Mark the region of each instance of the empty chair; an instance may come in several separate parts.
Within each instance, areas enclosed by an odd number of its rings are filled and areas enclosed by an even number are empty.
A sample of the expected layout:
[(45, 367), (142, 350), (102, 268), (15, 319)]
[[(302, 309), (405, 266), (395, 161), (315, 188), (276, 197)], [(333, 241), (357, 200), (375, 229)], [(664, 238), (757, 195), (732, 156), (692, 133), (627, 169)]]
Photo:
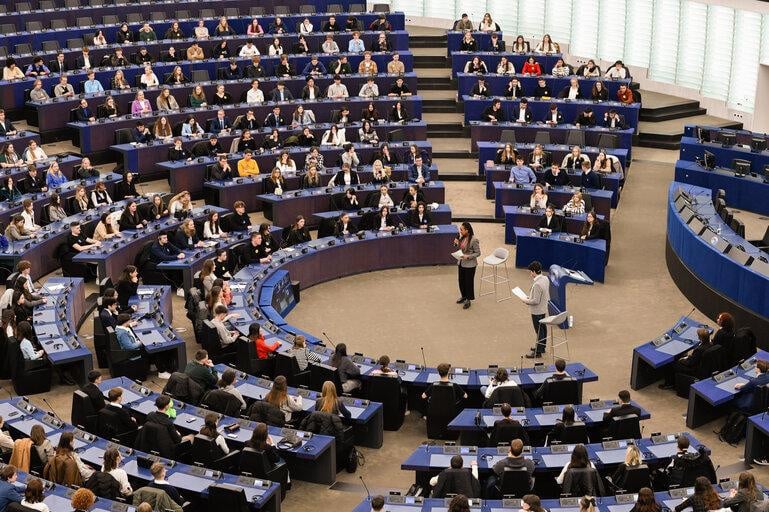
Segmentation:
[(127, 144), (131, 142), (131, 128), (120, 128), (119, 130), (115, 130), (115, 144)]
[(178, 19), (187, 19), (191, 18), (189, 10), (185, 9), (181, 10), (176, 11)]
[(229, 17), (237, 17), (241, 14), (240, 13), (238, 8), (229, 7), (224, 9), (224, 16)]
[(550, 132), (548, 131), (543, 131), (541, 130), (536, 132), (534, 142), (535, 144), (548, 145), (551, 143)]
[(581, 422), (575, 422), (564, 425), (563, 430), (560, 436), (560, 442), (564, 444), (586, 443), (590, 442), (585, 424)]
[(71, 423), (76, 426), (90, 432), (96, 431), (97, 425), (97, 413), (94, 408), (89, 396), (81, 390), (77, 389), (73, 393), (71, 417)]
[(580, 130), (569, 130), (567, 136), (566, 144), (570, 146), (576, 145), (582, 147), (585, 145), (585, 140), (584, 131)]
[(201, 70), (193, 70), (191, 74), (191, 78), (192, 82), (203, 82), (210, 81), (210, 76), (208, 70), (203, 69)]
[(93, 21), (91, 17), (90, 16), (86, 16), (84, 17), (77, 17), (76, 20), (76, 25), (79, 27), (86, 27), (91, 26), (93, 25)]
[(205, 8), (204, 9), (200, 9), (199, 13), (199, 17), (204, 18), (212, 18), (216, 16), (215, 9)]
[(328, 365), (311, 363), (309, 366), (311, 373), (311, 383), (310, 388), (318, 390), (322, 389), (324, 382), (329, 381), (334, 382), (338, 394), (341, 395), (343, 391), (338, 371), (333, 367)]
[(284, 15), (289, 15), (290, 13), (290, 9), (288, 6), (282, 5), (275, 5), (274, 8), (274, 14), (283, 16)]
[(0, 57), (4, 57), (3, 58), (7, 57), (8, 53), (7, 51), (7, 47), (3, 46), (0, 46)]
[(32, 49), (31, 44), (26, 43), (23, 43), (15, 45), (15, 52), (18, 54), (30, 54), (32, 53)]
[(23, 12), (30, 11), (32, 10), (31, 3), (29, 2), (16, 2), (15, 9), (16, 11)]
[(599, 141), (598, 146), (604, 148), (616, 148), (618, 144), (618, 137), (613, 134), (601, 134), (599, 137)]
[(515, 130), (505, 129), (501, 131), (500, 143), (506, 144), (508, 143), (515, 146), (516, 142)]
[(54, 0), (40, 0), (39, 4), (39, 8), (42, 10), (50, 10), (54, 9), (56, 5)]
[(52, 19), (50, 22), (50, 28), (53, 29), (63, 29), (67, 28), (67, 21), (63, 19)]
[(343, 8), (341, 4), (333, 3), (331, 3), (327, 5), (326, 11), (333, 14), (342, 12)]
[(614, 439), (637, 439), (641, 437), (640, 420), (636, 414), (627, 414), (629, 415), (615, 416), (610, 419), (608, 431), (608, 435)]
[(216, 443), (214, 438), (201, 434), (196, 434), (193, 439), (192, 445), (189, 456), (192, 463), (199, 466), (216, 469), (223, 471), (230, 471), (235, 465), (240, 456), (240, 450), (234, 450), (225, 455)]
[(0, 24), (0, 31), (4, 34), (8, 34), (17, 32), (15, 24), (11, 23), (3, 23), (5, 24)]
[(530, 478), (528, 469), (524, 467), (520, 468), (515, 468), (505, 467), (503, 472), (498, 482), (498, 489), (501, 496), (512, 496), (517, 498), (521, 498), (525, 495), (530, 493)]
[(37, 31), (41, 31), (43, 28), (42, 22), (38, 21), (29, 21), (27, 22), (26, 23), (26, 30), (30, 32)]
[(89, 0), (89, 5), (93, 7), (101, 6), (104, 5), (105, 0)]
[(580, 393), (578, 382), (572, 378), (569, 377), (558, 380), (547, 380), (543, 385), (542, 399), (543, 403), (550, 403), (558, 405), (580, 403), (579, 397)]
[(751, 168), (751, 162), (748, 160), (737, 158), (732, 159), (732, 169), (736, 172), (741, 172), (746, 173), (750, 172)]
[(404, 130), (400, 129), (396, 129), (389, 132), (388, 137), (389, 142), (401, 142), (407, 140), (407, 137)]
[(143, 14), (141, 13), (129, 13), (126, 17), (126, 21), (130, 24), (142, 23), (143, 21)]
[(301, 5), (299, 6), (299, 10), (300, 14), (314, 14), (316, 13), (316, 9), (314, 5), (304, 4), (306, 5)]
[(71, 39), (67, 39), (67, 48), (70, 49), (75, 49), (82, 48), (83, 46), (83, 39), (81, 38), (73, 38)]
[(103, 24), (108, 25), (116, 25), (119, 23), (119, 19), (117, 15), (104, 15), (103, 17), (102, 15), (102, 20)]
[[(506, 263), (509, 257), (509, 250), (500, 247), (495, 249), (493, 253), (483, 258), (483, 263), (480, 281), (480, 296), (488, 295), (493, 293), (498, 303), (508, 299), (512, 298), (509, 286), (509, 275)], [(484, 291), (484, 284), (489, 284), (494, 288)], [(499, 292), (501, 287), (502, 293)]]
[(216, 484), (208, 487), (208, 512), (219, 512), (223, 510), (230, 512), (250, 512), (250, 507), (246, 498), (245, 491), (242, 487), (238, 487), (226, 484)]
[(70, 8), (76, 8), (80, 7), (80, 5), (79, 0), (65, 0), (65, 7)]
[(284, 353), (276, 352), (274, 364), (274, 375), (282, 375), (286, 377), (288, 385), (293, 387), (304, 386), (310, 386), (311, 373), (309, 368), (303, 371), (300, 371), (298, 363), (295, 357)]
[(366, 5), (363, 3), (352, 3), (350, 4), (349, 5), (349, 12), (365, 12), (366, 10)]
[(380, 3), (378, 4), (373, 4), (372, 11), (372, 12), (383, 13), (389, 13), (390, 11), (390, 5), (388, 4)]
[(251, 16), (261, 16), (265, 15), (266, 11), (264, 7), (262, 6), (251, 6), (249, 12)]
[(756, 353), (756, 334), (748, 327), (741, 327), (735, 330), (733, 341), (731, 347), (731, 352), (732, 360), (724, 364), (727, 366), (732, 366), (742, 360), (746, 360)]
[(264, 479), (281, 483), (281, 494), (284, 495), (288, 480), (288, 468), (285, 461), (280, 461), (276, 464), (272, 463), (264, 451), (257, 450), (252, 448), (247, 447), (241, 450), (238, 468), (241, 473), (247, 473), (256, 478)]
[(54, 40), (52, 41), (44, 41), (41, 43), (42, 49), (45, 52), (54, 52), (60, 49), (60, 45), (59, 45), (58, 41)]
[(167, 17), (165, 13), (160, 11), (155, 11), (150, 13), (150, 20), (153, 21), (162, 21), (166, 19)]
[(401, 391), (401, 384), (399, 379), (387, 376), (372, 376), (367, 383), (367, 396), (369, 400), (382, 403), (383, 407), (384, 429), (394, 431), (399, 429), (403, 423), (407, 404), (406, 396)]

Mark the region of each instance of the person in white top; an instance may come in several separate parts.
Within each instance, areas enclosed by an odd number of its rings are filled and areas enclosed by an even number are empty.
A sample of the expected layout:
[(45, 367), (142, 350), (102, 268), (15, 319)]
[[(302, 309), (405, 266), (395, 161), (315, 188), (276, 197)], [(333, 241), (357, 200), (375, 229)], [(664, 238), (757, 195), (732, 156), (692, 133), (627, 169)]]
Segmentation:
[(389, 194), (389, 190), (386, 184), (385, 185), (380, 186), (380, 194), (377, 206), (380, 210), (383, 206), (392, 207), (394, 206), (394, 202), (392, 198)]
[(312, 33), (314, 29), (313, 24), (311, 23), (309, 18), (304, 18), (304, 19), (300, 25), (299, 28), (300, 33), (305, 35), (308, 34)]
[(536, 183), (533, 188), (533, 191), (530, 197), (530, 207), (533, 209), (546, 209), (548, 202), (548, 196), (542, 184)]
[(298, 412), (303, 410), (301, 395), (292, 396), (288, 394), (287, 387), (287, 382), (285, 376), (277, 376), (274, 380), (272, 387), (265, 397), (264, 401), (279, 407), (283, 413), (287, 422), (291, 420), (293, 412)]
[(484, 394), (485, 398), (490, 398), (494, 390), (501, 387), (517, 386), (516, 382), (509, 378), (508, 371), (504, 368), (499, 368), (496, 373), (495, 376), (490, 378), (488, 387), (482, 386), (481, 390)]
[(23, 201), (23, 209), (21, 215), (24, 220), (24, 228), (28, 231), (34, 232), (38, 230), (42, 227), (35, 223), (35, 215), (33, 205), (33, 201), (29, 198), (25, 198)]
[(219, 213), (215, 211), (209, 214), (208, 219), (204, 222), (203, 237), (205, 239), (210, 239), (227, 238), (228, 234), (222, 230), (220, 226)]
[(338, 129), (337, 125), (332, 125), (329, 129), (325, 131), (323, 136), (321, 140), (321, 145), (328, 145), (341, 146), (346, 144), (345, 129)]
[(208, 28), (204, 25), (204, 20), (198, 20), (198, 24), (194, 31), (195, 37), (198, 39), (209, 39), (209, 32)]
[(159, 86), (159, 81), (157, 76), (152, 70), (151, 66), (145, 66), (144, 71), (140, 79), (141, 84), (146, 88)]
[(125, 496), (132, 494), (133, 490), (128, 479), (127, 473), (124, 469), (119, 467), (122, 460), (122, 457), (117, 448), (111, 447), (104, 451), (102, 471), (108, 473), (119, 483), (120, 489), (120, 493)]
[(40, 160), (44, 160), (48, 158), (44, 150), (38, 145), (36, 141), (32, 140), (29, 144), (27, 148), (23, 154), (24, 161), (28, 164), (30, 164)]
[(250, 58), (260, 54), (258, 48), (254, 45), (253, 40), (248, 40), (246, 44), (242, 47), (239, 53), (239, 57), (246, 57)]
[(576, 78), (570, 78), (570, 84), (567, 91), (566, 98), (571, 100), (580, 99), (579, 83)]
[(217, 430), (219, 418), (219, 414), (211, 412), (207, 414), (204, 419), (204, 426), (200, 429), (200, 434), (213, 438), (216, 445), (223, 453), (225, 455), (229, 454), (230, 450), (223, 436)]
[(553, 42), (549, 34), (545, 34), (542, 39), (542, 40), (537, 46), (534, 51), (538, 53), (556, 53), (560, 51), (559, 45)]
[(369, 76), (366, 83), (362, 85), (360, 90), (358, 94), (359, 97), (369, 98), (378, 97), (379, 93), (378, 85), (376, 84), (373, 76)]
[(290, 157), (289, 151), (283, 151), (276, 162), (275, 167), (279, 168), (282, 173), (295, 173), (297, 169), (295, 161)]
[(24, 498), (21, 502), (22, 506), (41, 512), (49, 512), (49, 508), (43, 501), (44, 498), (43, 493), (43, 485), (41, 480), (37, 478), (29, 478), (26, 483), (26, 488), (24, 492)]
[(263, 91), (259, 87), (259, 80), (253, 80), (251, 84), (251, 88), (247, 91), (246, 97), (247, 103), (251, 104), (256, 103), (264, 103), (264, 95)]
[(627, 77), (627, 73), (622, 61), (618, 60), (614, 64), (611, 68), (609, 68), (605, 74), (606, 77), (614, 79), (623, 79)]

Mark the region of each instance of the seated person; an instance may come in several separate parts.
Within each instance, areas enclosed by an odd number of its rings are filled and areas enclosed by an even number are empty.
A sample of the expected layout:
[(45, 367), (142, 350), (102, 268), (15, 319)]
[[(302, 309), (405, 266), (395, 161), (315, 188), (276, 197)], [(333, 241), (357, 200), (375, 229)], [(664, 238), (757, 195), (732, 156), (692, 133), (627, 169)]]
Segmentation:
[(550, 168), (545, 172), (544, 179), (545, 184), (549, 187), (556, 186), (565, 186), (569, 184), (569, 178), (567, 172), (561, 170), (559, 164), (556, 162), (552, 162)]
[(106, 407), (115, 414), (116, 418), (117, 424), (113, 425), (114, 431), (121, 434), (138, 431), (138, 427), (136, 419), (130, 414), (129, 410), (123, 407), (124, 393), (122, 388), (118, 387), (114, 387), (109, 390), (107, 396), (108, 402)]
[(641, 409), (631, 403), (631, 396), (629, 390), (621, 390), (618, 394), (620, 404), (613, 407), (608, 411), (604, 413), (604, 421), (608, 420), (611, 418), (629, 415), (633, 414), (640, 417), (641, 413)]
[(197, 233), (196, 227), (193, 219), (187, 217), (176, 232), (175, 241), (175, 245), (182, 250), (189, 250), (205, 246), (205, 242), (200, 239)]
[(601, 181), (598, 173), (593, 171), (589, 160), (582, 160), (581, 165), (581, 186), (588, 189), (601, 189)]
[(118, 343), (123, 350), (137, 350), (141, 348), (142, 344), (137, 338), (132, 328), (135, 323), (132, 319), (130, 314), (126, 313), (121, 313), (117, 318), (117, 326), (115, 329), (116, 338)]
[(447, 363), (442, 363), (438, 365), (437, 370), (440, 379), (428, 386), (421, 396), (423, 400), (429, 400), (433, 390), (437, 386), (451, 386), (454, 392), (455, 400), (458, 403), (463, 400), (467, 399), (467, 395), (461, 386), (449, 380), (449, 374), (451, 369), (451, 365)]
[(582, 229), (580, 237), (584, 240), (601, 239), (606, 239), (606, 227), (603, 222), (599, 220), (595, 212), (591, 210), (590, 212), (587, 212), (586, 219)]
[(422, 154), (418, 154), (415, 159), (415, 163), (409, 166), (409, 181), (417, 184), (421, 186), (430, 181), (430, 168), (429, 164), (423, 162)]
[(527, 446), (529, 442), (529, 437), (524, 427), (516, 420), (511, 418), (512, 410), (510, 404), (505, 403), (500, 407), (503, 418), (495, 421), (490, 436), (490, 445), (493, 446), (497, 445), (501, 442), (509, 442), (515, 439), (519, 439)]
[(561, 216), (555, 215), (555, 211), (553, 205), (549, 204), (545, 209), (545, 213), (540, 220), (538, 225), (538, 229), (549, 229), (551, 232), (556, 233), (563, 231)]
[(572, 469), (588, 468), (589, 467), (595, 469), (593, 462), (589, 458), (587, 449), (584, 444), (577, 444), (574, 448), (571, 454), (571, 461), (565, 465), (560, 473), (556, 478), (556, 482), (560, 485), (562, 485), (567, 472)]
[(566, 370), (566, 361), (561, 358), (556, 359), (554, 364), (555, 370), (551, 376), (545, 379), (545, 380), (541, 385), (534, 393), (533, 397), (536, 399), (541, 400), (548, 383), (554, 381), (562, 380), (570, 377)]
[(432, 221), (426, 205), (423, 201), (418, 201), (416, 208), (410, 210), (408, 214), (408, 225), (414, 228), (419, 228), (424, 229), (431, 225)]
[(233, 172), (226, 155), (219, 155), (218, 162), (211, 167), (211, 179), (217, 181), (228, 181), (232, 180), (233, 176)]
[(250, 236), (250, 240), (248, 244), (244, 245), (241, 254), (244, 264), (246, 265), (258, 263), (263, 264), (271, 262), (271, 256), (269, 248), (265, 245), (262, 234), (257, 231), (253, 231)]
[(480, 120), (484, 122), (490, 122), (494, 123), (501, 122), (505, 122), (506, 118), (504, 112), (502, 108), (502, 103), (500, 99), (493, 99), (491, 106), (485, 108), (481, 115)]
[(166, 481), (166, 465), (161, 462), (154, 462), (150, 468), (153, 479), (153, 481), (149, 483), (149, 487), (165, 491), (166, 493), (173, 502), (180, 506), (184, 504), (184, 501), (181, 497), (177, 489)]
[(271, 344), (267, 344), (258, 323), (252, 323), (249, 327), (249, 333), (248, 337), (255, 345), (258, 359), (266, 359), (272, 355), (281, 345), (281, 342), (277, 340)]
[(239, 332), (236, 330), (229, 330), (224, 323), (234, 316), (229, 314), (226, 306), (219, 304), (214, 309), (211, 323), (216, 327), (221, 347), (226, 348), (232, 345), (239, 338)]
[(761, 408), (763, 404), (757, 404), (755, 398), (755, 390), (759, 387), (769, 383), (769, 361), (759, 359), (756, 364), (757, 375), (745, 383), (736, 384), (735, 389), (739, 393), (734, 405), (738, 409), (748, 414), (754, 414), (757, 410)]
[(486, 484), (487, 496), (498, 496), (499, 492), (497, 487), (506, 468), (514, 469), (525, 468), (529, 475), (530, 481), (530, 487), (533, 486), (534, 461), (523, 456), (523, 450), (524, 444), (521, 439), (513, 439), (510, 443), (510, 448), (507, 457), (495, 463), (492, 469), (492, 474), (488, 479)]
[(675, 375), (679, 374), (695, 376), (698, 372), (698, 367), (701, 362), (703, 354), (710, 348), (714, 346), (710, 336), (710, 331), (705, 328), (698, 328), (697, 333), (699, 343), (694, 349), (684, 356), (675, 361), (675, 364), (666, 365), (665, 370), (665, 382), (659, 387), (662, 389), (673, 389), (675, 382)]
[(212, 390), (217, 388), (218, 377), (218, 373), (214, 366), (213, 361), (210, 359), (206, 350), (199, 350), (195, 353), (194, 360), (187, 363), (184, 372), (188, 377), (197, 383), (205, 390)]
[(516, 165), (511, 168), (508, 181), (512, 183), (522, 184), (531, 183), (537, 183), (537, 177), (530, 167), (524, 165), (524, 159), (522, 155), (518, 154), (516, 157)]
[(437, 476), (430, 479), (430, 484), (433, 488), (431, 495), (434, 498), (445, 498), (447, 494), (460, 494), (472, 498), (480, 497), (480, 484), (478, 478), (478, 465), (476, 460), (473, 460), (469, 471), (463, 468), (463, 459), (461, 455), (453, 455), (450, 461), (450, 467), (444, 470)]
[(608, 128), (624, 129), (628, 127), (627, 126), (624, 117), (620, 114), (614, 109), (610, 109), (609, 111), (604, 114), (603, 125)]
[(150, 261), (156, 264), (165, 261), (173, 261), (184, 258), (185, 254), (168, 241), (168, 233), (164, 232), (160, 232), (156, 241), (155, 241), (151, 247), (150, 254)]

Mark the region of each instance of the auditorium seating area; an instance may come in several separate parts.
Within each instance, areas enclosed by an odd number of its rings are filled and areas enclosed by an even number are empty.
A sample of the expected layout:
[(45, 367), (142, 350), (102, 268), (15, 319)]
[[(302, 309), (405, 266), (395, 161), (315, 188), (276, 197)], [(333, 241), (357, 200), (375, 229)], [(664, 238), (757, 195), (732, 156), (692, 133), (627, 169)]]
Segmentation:
[[(769, 225), (769, 138), (738, 123), (702, 123), (683, 107), (659, 107), (659, 77), (605, 41), (591, 45), (556, 24), (558, 0), (546, 0), (547, 17), (530, 27), (517, 0), (508, 14), (498, 2), (452, 2), (442, 18), (414, 16), (428, 6), (317, 0), (9, 0), (0, 7), (0, 229), (0, 322), (0, 379), (7, 396), (0, 404), (0, 510), (151, 512), (352, 510), (356, 512), (503, 511), (614, 512), (695, 509), (753, 512), (769, 501), (769, 352)], [(683, 122), (676, 152), (649, 146), (648, 124)], [(569, 9), (592, 9), (590, 1), (568, 0)], [(661, 5), (649, 27), (663, 26)], [(629, 2), (622, 1), (621, 17), (633, 17)], [(746, 125), (760, 127), (759, 113)]]

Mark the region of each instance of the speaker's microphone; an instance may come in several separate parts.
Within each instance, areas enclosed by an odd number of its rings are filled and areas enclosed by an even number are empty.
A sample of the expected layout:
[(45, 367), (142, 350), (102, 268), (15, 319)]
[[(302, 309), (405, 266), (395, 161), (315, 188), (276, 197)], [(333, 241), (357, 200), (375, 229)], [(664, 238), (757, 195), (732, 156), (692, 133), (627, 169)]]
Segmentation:
[(64, 422), (61, 418), (55, 411), (51, 405), (46, 398), (42, 397), (41, 399), (47, 406), (53, 415), (60, 421)]
[(325, 332), (322, 332), (323, 335), (331, 345), (335, 348), (337, 348), (336, 347), (335, 343), (331, 340)]
[(359, 475), (359, 478), (367, 493), (367, 496), (370, 501), (371, 496), (368, 488), (362, 476)]
[(425, 348), (421, 347), (420, 348), (423, 360), (423, 368), (425, 369), (427, 368), (425, 354), (424, 349)]

